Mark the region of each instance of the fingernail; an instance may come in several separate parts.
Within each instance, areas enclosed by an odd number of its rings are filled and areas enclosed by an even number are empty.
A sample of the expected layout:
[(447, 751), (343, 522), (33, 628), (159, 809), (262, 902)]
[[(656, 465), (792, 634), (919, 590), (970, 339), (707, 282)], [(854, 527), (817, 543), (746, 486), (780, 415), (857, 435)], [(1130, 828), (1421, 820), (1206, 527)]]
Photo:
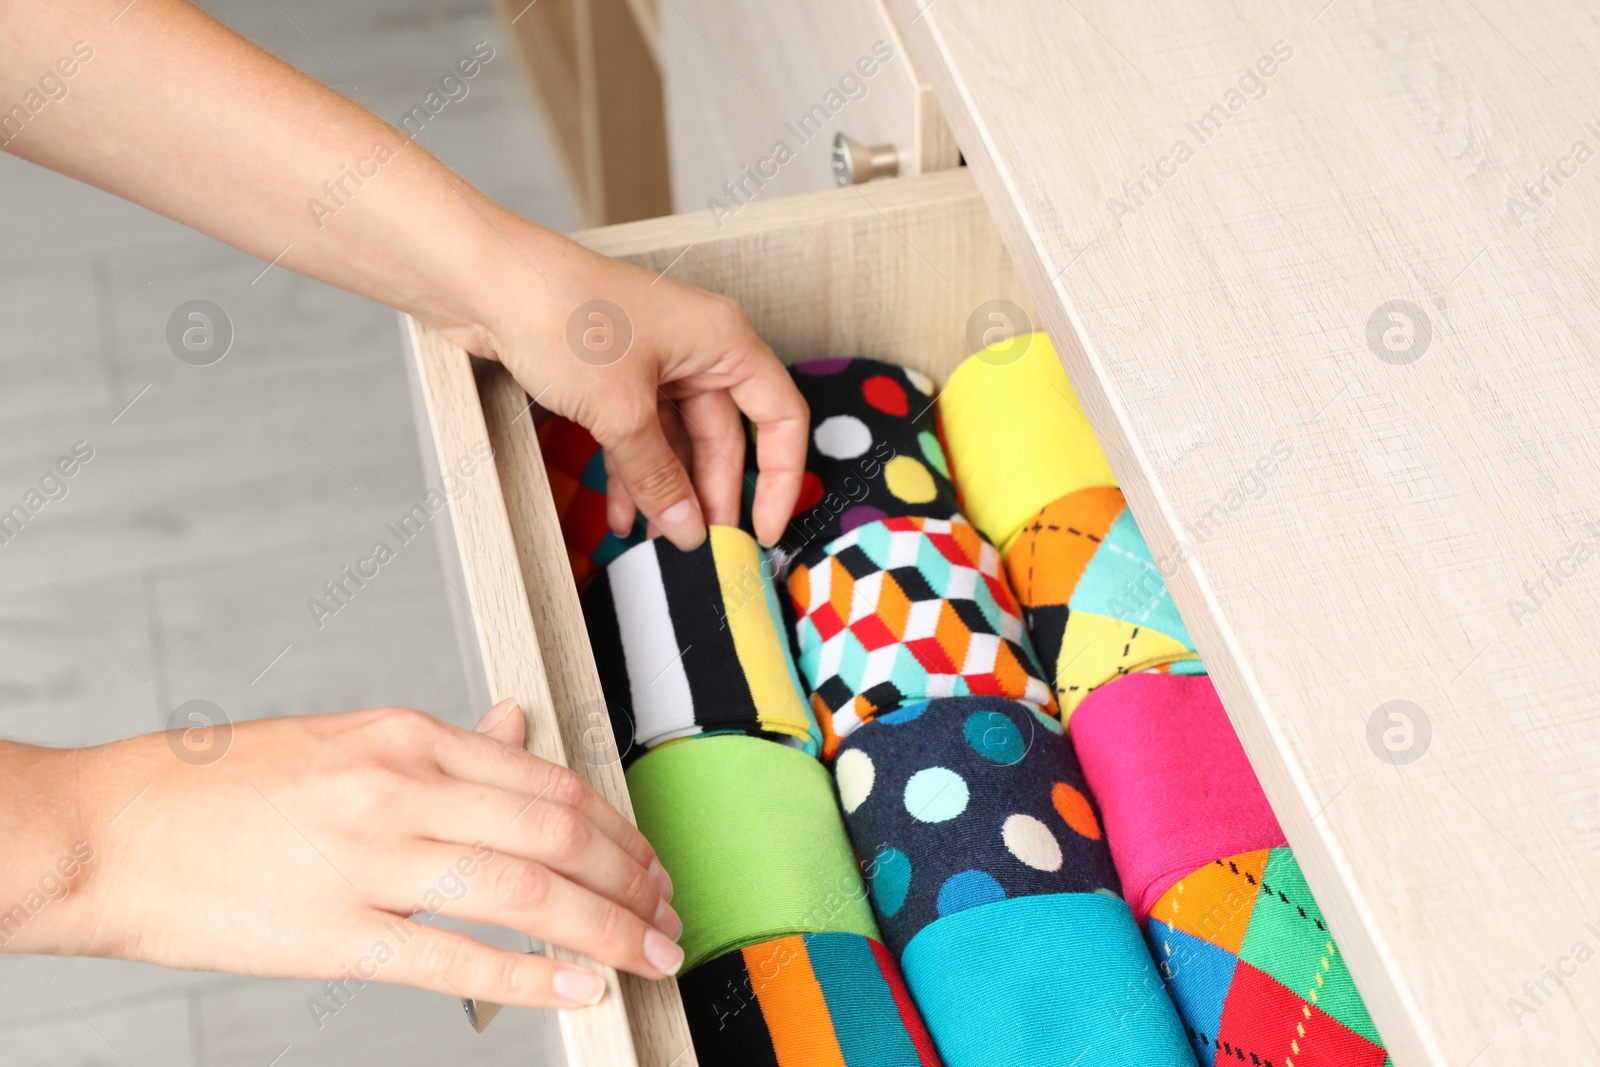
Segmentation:
[(514, 699), (508, 698), (495, 704), (484, 714), (475, 727), (475, 732), (487, 733), (505, 719), (508, 714), (514, 710), (520, 714), (520, 707)]
[(655, 858), (650, 866), (649, 871), (657, 882), (664, 900), (670, 901), (674, 894), (674, 886), (669, 874), (665, 870), (659, 859)]
[(665, 509), (658, 517), (657, 522), (665, 536), (681, 550), (690, 551), (699, 547), (705, 540), (706, 532), (695, 501), (685, 498)]
[(653, 920), (652, 925), (671, 939), (675, 941), (682, 935), (683, 927), (681, 920), (675, 911), (666, 901), (662, 900), (658, 904)]
[(666, 975), (676, 975), (684, 960), (684, 952), (678, 945), (658, 931), (652, 929), (647, 931), (644, 942), (644, 955), (650, 964)]
[(599, 1002), (605, 993), (604, 981), (597, 975), (585, 969), (573, 968), (563, 968), (554, 975), (552, 986), (557, 995), (575, 1004), (586, 1006), (591, 1006)]

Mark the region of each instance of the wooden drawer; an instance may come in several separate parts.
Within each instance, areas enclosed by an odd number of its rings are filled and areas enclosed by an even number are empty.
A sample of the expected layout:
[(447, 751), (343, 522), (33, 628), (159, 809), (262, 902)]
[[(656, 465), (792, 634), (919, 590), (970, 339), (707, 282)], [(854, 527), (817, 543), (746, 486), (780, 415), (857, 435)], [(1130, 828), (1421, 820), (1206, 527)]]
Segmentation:
[[(1026, 311), (1029, 301), (969, 174), (961, 169), (753, 204), (719, 227), (704, 212), (609, 227), (576, 236), (599, 251), (739, 299), (759, 332), (785, 360), (834, 356), (868, 356), (914, 367), (941, 381), (969, 351), (968, 331), (973, 312), (999, 300)], [(447, 486), (451, 523), (442, 538), (447, 578), (455, 592), (463, 651), (479, 705), (513, 696), (529, 716), (529, 751), (580, 770), (613, 804), (632, 814), (559, 526), (542, 463), (529, 398), (501, 366), (477, 360), (408, 317), (402, 327), (410, 352), (430, 484)], [(675, 983), (641, 981), (601, 969), (613, 991), (598, 1007), (562, 1013), (562, 1035), (572, 1067), (688, 1067), (695, 1061)], [(493, 448), (493, 464), (472, 463), (486, 442)]]
[[(870, 355), (907, 362), (939, 378), (965, 353), (966, 318), (982, 301), (1030, 292), (1395, 1063), (1444, 1067), (1600, 1063), (1600, 715), (1600, 579), (1592, 520), (1600, 486), (1591, 341), (1600, 331), (1589, 235), (1600, 221), (1593, 183), (1569, 178), (1573, 142), (1590, 134), (1570, 105), (1600, 81), (1592, 18), (1579, 4), (1287, 4), (1247, 0), (1226, 7), (1089, 0), (888, 0), (917, 69), (928, 78), (1012, 257), (1008, 260), (963, 172), (745, 206), (718, 229), (706, 213), (586, 234), (589, 244), (739, 297), (782, 355)], [(572, 712), (597, 695), (520, 391), (491, 368), (474, 377), (461, 354), (423, 334), (415, 336), (439, 452), (448, 461), (488, 433), (501, 475), (453, 502), (489, 687), (536, 710), (543, 749), (577, 751), (584, 723)], [(631, 989), (650, 1041), (671, 1031), (665, 991)], [(569, 1021), (572, 1049), (604, 1032), (612, 1001)], [(1294, 454), (1263, 482), (1258, 463), (1283, 442)], [(616, 770), (595, 773), (610, 796), (622, 794)]]

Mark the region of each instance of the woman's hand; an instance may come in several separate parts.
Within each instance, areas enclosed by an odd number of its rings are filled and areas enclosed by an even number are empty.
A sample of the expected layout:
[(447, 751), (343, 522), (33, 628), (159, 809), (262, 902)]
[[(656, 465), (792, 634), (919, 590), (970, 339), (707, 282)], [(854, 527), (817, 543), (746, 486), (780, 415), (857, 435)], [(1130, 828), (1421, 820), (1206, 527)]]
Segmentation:
[(745, 436), (741, 414), (755, 425), (759, 472), (753, 509), (755, 532), (764, 545), (778, 542), (800, 492), (808, 432), (807, 406), (781, 363), (756, 334), (737, 302), (588, 251), (508, 214), (496, 226), (527, 253), (523, 264), (508, 257), (497, 277), (518, 279), (515, 289), (498, 294), (490, 287), (476, 303), (475, 327), (461, 332), (458, 340), (475, 353), (502, 360), (539, 404), (586, 426), (604, 448), (608, 475), (608, 523), (621, 536), (633, 526), (636, 506), (662, 534), (681, 548), (694, 548), (705, 538), (704, 523), (738, 525), (745, 476)]
[(59, 751), (4, 746), (32, 810), (31, 837), (50, 819), (68, 812), (53, 843), (31, 847), (37, 864), (10, 864), (5, 890), (19, 893), (35, 867), (78, 850), (68, 893), (40, 909), (4, 943), (7, 950), (124, 957), (178, 967), (270, 976), (400, 983), (522, 1007), (569, 1007), (597, 1002), (604, 988), (593, 972), (534, 955), (497, 949), (409, 917), (420, 910), (509, 927), (651, 979), (675, 973), (683, 958), (669, 880), (641, 833), (577, 776), (524, 752), (521, 710), (503, 701), (470, 733), (413, 710), (395, 708), (237, 723), (224, 756), (201, 766), (180, 758), (171, 743), (176, 734), (153, 734), (92, 749)]
[[(807, 411), (798, 391), (734, 302), (592, 253), (501, 208), (453, 173), (403, 132), (246, 42), (185, 0), (13, 0), (0, 6), (0, 99), (20, 100), (75, 40), (93, 55), (73, 74), (72, 91), (29, 124), (25, 136), (0, 137), (0, 148), (113, 192), (235, 245), (280, 268), (299, 271), (416, 315), (478, 355), (502, 359), (539, 402), (586, 425), (602, 444), (614, 469), (608, 518), (620, 530), (631, 524), (634, 504), (678, 547), (693, 548), (704, 538), (703, 521), (736, 523), (744, 471), (740, 411), (757, 426), (760, 473), (754, 514), (757, 537), (775, 544), (799, 496), (807, 434)], [(632, 332), (631, 345), (590, 347), (580, 340), (593, 329)], [(622, 311), (609, 323), (590, 318), (600, 300)]]

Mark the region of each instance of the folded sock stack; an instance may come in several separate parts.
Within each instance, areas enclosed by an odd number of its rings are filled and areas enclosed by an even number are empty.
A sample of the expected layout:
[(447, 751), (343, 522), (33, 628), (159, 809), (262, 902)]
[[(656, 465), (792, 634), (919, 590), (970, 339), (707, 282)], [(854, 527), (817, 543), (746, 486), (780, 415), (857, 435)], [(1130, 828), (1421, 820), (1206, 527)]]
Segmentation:
[(1071, 734), (1089, 782), (1097, 795), (1126, 899), (1146, 926), (1146, 935), (1203, 1065), (1258, 1060), (1307, 1067), (1377, 1067), (1387, 1060), (1379, 1037), (1209, 679), (1145, 673), (1131, 675), (1088, 696), (1071, 720)]
[[(1125, 901), (1141, 924), (1200, 1062), (1373, 1067), (1386, 1061), (1382, 1045), (1194, 648), (1158, 565), (1134, 522), (1049, 342), (1038, 334), (1020, 359), (1006, 363), (1015, 343), (972, 357), (957, 370), (939, 402), (940, 424), (964, 505), (984, 532), (1005, 547), (1005, 567), (1061, 707), (1090, 792), (1096, 798)], [(909, 979), (916, 969), (910, 957), (903, 961)]]
[[(889, 484), (894, 514), (842, 514), (832, 540), (809, 539), (795, 552), (787, 585), (796, 620), (798, 662), (835, 769), (846, 825), (870, 884), (874, 913), (942, 1057), (951, 1066), (1071, 1064), (1092, 1049), (1101, 1062), (1191, 1066), (1194, 1058), (1120, 890), (1092, 800), (1058, 721), (1056, 700), (1028, 640), (997, 549), (939, 492), (900, 494)], [(849, 453), (869, 452), (877, 442), (919, 440), (928, 433), (913, 411), (898, 408), (861, 419), (861, 384), (891, 377), (869, 361), (830, 361), (825, 375), (795, 369), (811, 408), (813, 448), (833, 463), (831, 435), (844, 424), (856, 434)], [(823, 504), (841, 487), (839, 467), (825, 467), (819, 478)]]
[(674, 905), (684, 924), (683, 1000), (700, 1062), (710, 1067), (774, 1064), (778, 1067), (936, 1067), (939, 1061), (892, 957), (882, 944), (826, 769), (815, 758), (822, 739), (801, 688), (767, 561), (748, 532), (713, 525), (702, 548), (685, 554), (659, 538), (638, 544), (613, 557), (581, 596), (585, 618), (639, 824), (675, 881)]

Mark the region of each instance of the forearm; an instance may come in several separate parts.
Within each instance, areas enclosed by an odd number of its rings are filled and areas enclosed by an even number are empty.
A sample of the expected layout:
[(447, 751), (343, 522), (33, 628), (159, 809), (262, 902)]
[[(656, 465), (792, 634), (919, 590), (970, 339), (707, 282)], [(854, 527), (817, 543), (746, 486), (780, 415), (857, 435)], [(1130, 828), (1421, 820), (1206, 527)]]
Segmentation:
[[(318, 278), (416, 315), (474, 354), (500, 359), (541, 405), (583, 423), (601, 442), (627, 493), (615, 493), (612, 520), (626, 530), (635, 504), (680, 548), (696, 548), (705, 538), (704, 520), (737, 523), (744, 475), (745, 416), (757, 427), (759, 475), (753, 509), (755, 530), (768, 544), (777, 540), (799, 494), (807, 430), (804, 404), (787, 375), (736, 304), (636, 267), (608, 260), (504, 210), (465, 183), (399, 130), (259, 50), (182, 0), (0, 0), (0, 148), (154, 209), (279, 266)], [(695, 460), (693, 484), (666, 435), (658, 411), (673, 404), (674, 435)], [(619, 312), (622, 320), (598, 335), (626, 346), (618, 353), (580, 328)]]
[[(573, 294), (551, 290), (578, 252), (570, 243), (518, 219), (472, 188), (401, 131), (266, 53), (182, 0), (15, 0), (0, 4), (0, 108), (23, 107), (0, 130), (5, 150), (144, 205), (261, 258), (419, 315), (476, 351), (489, 346), (482, 320), (505, 299), (487, 288), (516, 286), (519, 299), (571, 307)], [(48, 76), (57, 99), (39, 92), (41, 79)]]

